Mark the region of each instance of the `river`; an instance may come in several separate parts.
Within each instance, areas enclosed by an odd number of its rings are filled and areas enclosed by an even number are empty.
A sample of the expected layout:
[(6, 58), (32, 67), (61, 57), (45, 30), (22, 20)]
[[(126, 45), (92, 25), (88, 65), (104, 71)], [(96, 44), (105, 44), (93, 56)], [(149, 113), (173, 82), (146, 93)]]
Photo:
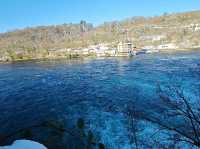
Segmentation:
[(17, 129), (17, 128), (34, 124), (45, 119), (53, 119), (55, 118), (64, 120), (69, 126), (74, 124), (78, 117), (84, 118), (87, 123), (87, 127), (98, 133), (101, 139), (105, 144), (109, 144), (113, 148), (128, 148), (128, 139), (125, 134), (127, 130), (124, 126), (125, 121), (122, 112), (128, 102), (135, 100), (139, 103), (145, 103), (145, 101), (154, 101), (157, 97), (156, 90), (158, 84), (164, 85), (179, 84), (184, 88), (189, 97), (194, 95), (196, 87), (200, 84), (200, 52), (195, 51), (190, 52), (166, 53), (161, 53), (141, 55), (131, 58), (122, 58), (88, 59), (82, 60), (78, 59), (70, 60), (59, 60), (37, 61), (18, 62), (10, 64), (0, 64), (0, 125), (0, 133), (6, 133), (11, 132)]

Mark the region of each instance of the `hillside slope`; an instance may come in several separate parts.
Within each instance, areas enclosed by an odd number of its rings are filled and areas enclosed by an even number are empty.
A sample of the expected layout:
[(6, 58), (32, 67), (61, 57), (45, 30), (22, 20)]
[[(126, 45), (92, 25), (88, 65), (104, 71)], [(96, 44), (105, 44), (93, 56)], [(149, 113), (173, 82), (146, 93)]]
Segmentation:
[(122, 21), (108, 22), (94, 28), (92, 24), (89, 24), (84, 21), (81, 21), (80, 24), (66, 24), (54, 26), (44, 26), (33, 28), (28, 28), (0, 34), (0, 60), (12, 60), (25, 59), (44, 58), (48, 55), (48, 51), (52, 49), (72, 48), (85, 47), (89, 45), (97, 44), (102, 43), (111, 43), (115, 45), (119, 41), (121, 41), (128, 38), (130, 40), (138, 47), (157, 45), (172, 43), (176, 44), (179, 48), (185, 48), (198, 47), (200, 44), (200, 11), (195, 11), (191, 12), (172, 14), (165, 14), (161, 16), (145, 18), (146, 17), (135, 17), (127, 19)]

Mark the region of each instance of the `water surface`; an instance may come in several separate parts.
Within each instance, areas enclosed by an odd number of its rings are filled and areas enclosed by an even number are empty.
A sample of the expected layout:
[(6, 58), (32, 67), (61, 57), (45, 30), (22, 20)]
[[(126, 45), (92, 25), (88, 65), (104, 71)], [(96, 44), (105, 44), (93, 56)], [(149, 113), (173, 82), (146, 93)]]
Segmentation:
[(180, 52), (182, 53), (164, 54), (141, 55), (131, 58), (113, 58), (86, 60), (66, 60), (44, 61), (36, 61), (22, 62), (10, 64), (0, 64), (0, 125), (0, 132), (6, 133), (12, 131), (18, 128), (36, 123), (45, 119), (54, 119), (52, 118), (64, 119), (68, 125), (74, 124), (77, 118), (81, 117), (85, 119), (88, 127), (99, 133), (101, 139), (105, 144), (109, 144), (115, 148), (124, 148), (129, 143), (126, 134), (126, 129), (124, 126), (125, 121), (122, 112), (124, 108), (129, 101), (135, 100), (139, 103), (145, 103), (145, 101), (154, 101), (157, 97), (156, 90), (158, 84), (164, 85), (175, 84), (180, 84), (189, 95), (193, 94), (196, 86), (198, 86), (200, 82), (199, 78), (200, 52)]

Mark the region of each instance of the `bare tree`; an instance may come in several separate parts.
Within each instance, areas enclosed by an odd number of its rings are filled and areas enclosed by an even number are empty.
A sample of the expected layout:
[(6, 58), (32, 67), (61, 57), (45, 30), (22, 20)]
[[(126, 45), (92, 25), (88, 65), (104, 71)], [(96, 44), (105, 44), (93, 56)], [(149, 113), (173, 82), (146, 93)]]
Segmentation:
[(136, 105), (133, 100), (132, 102), (127, 103), (125, 109), (124, 114), (127, 120), (127, 122), (128, 126), (127, 124), (128, 135), (130, 140), (130, 144), (134, 144), (136, 149), (137, 149), (141, 148), (139, 146), (139, 133), (143, 130), (140, 124), (139, 113), (139, 111), (137, 111)]
[(176, 86), (163, 88), (159, 85), (158, 90), (158, 91), (160, 99), (160, 103), (162, 110), (163, 111), (159, 113), (143, 114), (143, 118), (148, 121), (159, 126), (160, 128), (174, 133), (176, 137), (171, 137), (171, 136), (165, 139), (172, 140), (178, 142), (186, 142), (193, 146), (200, 147), (200, 106), (198, 102), (199, 99), (195, 100), (191, 100), (190, 98), (187, 98), (183, 91), (180, 87), (174, 87)]

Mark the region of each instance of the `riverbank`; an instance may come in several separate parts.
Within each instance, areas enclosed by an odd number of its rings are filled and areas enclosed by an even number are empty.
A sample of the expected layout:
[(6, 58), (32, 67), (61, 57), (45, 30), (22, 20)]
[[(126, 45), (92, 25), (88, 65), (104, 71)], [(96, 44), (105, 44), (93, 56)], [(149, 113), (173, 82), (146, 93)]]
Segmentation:
[(200, 48), (181, 48), (179, 49), (159, 49), (159, 52), (162, 53), (171, 53), (184, 52), (198, 51), (200, 51)]
[[(56, 54), (49, 53), (46, 55), (41, 56), (37, 57), (33, 57), (29, 56), (17, 58), (18, 57), (12, 58), (6, 58), (0, 59), (0, 64), (7, 63), (19, 62), (30, 61), (40, 60), (44, 61), (49, 60), (60, 60), (67, 59), (65, 60), (76, 59), (94, 59), (100, 57), (104, 58), (111, 57), (122, 57), (116, 54), (106, 54), (98, 55), (97, 53), (93, 53), (95, 52), (85, 54), (80, 52), (81, 53), (75, 52), (77, 53), (68, 53), (70, 52), (63, 53), (65, 52), (59, 53), (59, 52)], [(200, 50), (200, 48), (182, 48), (180, 49), (160, 49), (155, 52), (144, 53), (144, 54), (161, 53), (170, 53), (185, 52), (196, 51)], [(150, 49), (149, 51), (151, 51)]]
[(19, 59), (21, 58), (12, 59), (0, 60), (0, 63), (9, 63), (18, 62), (31, 61), (40, 60), (44, 61), (49, 60), (57, 60), (68, 59), (66, 60), (75, 59), (80, 59), (91, 58), (95, 58), (97, 57), (93, 55), (89, 55), (85, 56), (76, 54), (77, 55), (70, 54), (72, 55), (68, 54), (67, 55), (57, 56), (48, 56), (48, 55), (43, 57), (31, 58), (23, 58)]

